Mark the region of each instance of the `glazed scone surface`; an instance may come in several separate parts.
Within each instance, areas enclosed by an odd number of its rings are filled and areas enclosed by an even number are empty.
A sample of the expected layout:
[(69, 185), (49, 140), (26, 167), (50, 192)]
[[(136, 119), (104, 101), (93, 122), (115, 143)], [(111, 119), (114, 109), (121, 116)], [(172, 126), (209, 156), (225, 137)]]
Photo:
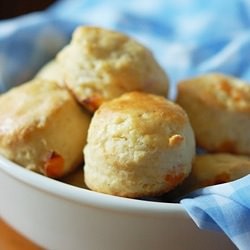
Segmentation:
[(238, 79), (220, 74), (211, 74), (213, 73), (182, 81), (178, 86), (178, 90), (177, 103), (181, 105), (186, 111), (188, 114), (196, 136), (197, 144), (209, 151), (214, 152), (227, 152), (239, 154), (250, 154), (250, 136), (247, 132), (250, 126), (250, 85), (245, 82)]
[(168, 88), (168, 79), (165, 73), (156, 61), (149, 50), (134, 40), (121, 33), (94, 27), (78, 27), (74, 33), (71, 43), (62, 50), (57, 57), (57, 61), (63, 68), (66, 84), (71, 90), (81, 104), (91, 111), (95, 111), (103, 102), (117, 97), (126, 92), (135, 90), (149, 92), (160, 95), (167, 96)]
[(86, 185), (93, 190), (120, 196), (133, 197), (139, 197), (153, 195), (158, 195), (168, 191), (181, 183), (189, 173), (191, 169), (191, 162), (194, 155), (195, 145), (192, 129), (189, 123), (186, 113), (178, 106), (162, 97), (144, 93), (132, 92), (122, 95), (121, 97), (105, 103), (97, 110), (91, 122), (88, 135), (88, 141), (84, 150), (85, 158), (85, 166), (84, 168)]
[(83, 161), (82, 150), (86, 141), (87, 130), (91, 118), (83, 112), (69, 92), (61, 88), (54, 82), (37, 79), (17, 87), (0, 96), (0, 153), (11, 160), (27, 168), (43, 174), (50, 177), (57, 178), (66, 174), (77, 167)]

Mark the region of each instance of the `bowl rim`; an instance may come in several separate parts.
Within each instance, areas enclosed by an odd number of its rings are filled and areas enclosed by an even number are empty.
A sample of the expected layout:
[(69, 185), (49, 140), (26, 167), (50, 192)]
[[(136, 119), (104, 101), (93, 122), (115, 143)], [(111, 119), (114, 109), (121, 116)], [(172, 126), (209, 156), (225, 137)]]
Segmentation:
[(168, 215), (180, 217), (187, 218), (189, 217), (184, 208), (178, 203), (169, 203), (139, 200), (134, 199), (115, 196), (107, 194), (100, 193), (86, 189), (78, 187), (56, 180), (47, 177), (24, 168), (0, 155), (0, 171), (1, 171), (20, 182), (24, 183), (24, 184), (53, 196), (62, 198), (71, 202), (79, 203), (77, 205), (85, 205), (101, 209), (105, 209), (129, 213), (137, 213), (146, 215), (150, 214), (156, 216)]

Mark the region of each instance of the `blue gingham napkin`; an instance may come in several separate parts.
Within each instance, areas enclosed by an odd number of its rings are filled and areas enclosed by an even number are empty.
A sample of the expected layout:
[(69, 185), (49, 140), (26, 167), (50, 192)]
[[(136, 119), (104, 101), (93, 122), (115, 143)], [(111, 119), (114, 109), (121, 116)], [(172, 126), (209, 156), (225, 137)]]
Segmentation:
[[(125, 1), (121, 0), (116, 1), (108, 0), (61, 0), (45, 11), (36, 13), (10, 20), (0, 21), (0, 92), (20, 83), (31, 79), (40, 67), (49, 60), (69, 41), (71, 34), (75, 27), (81, 24), (86, 25), (96, 25), (124, 32), (138, 40), (152, 50), (155, 56), (164, 69), (168, 72), (171, 82), (171, 98), (175, 96), (175, 85), (181, 79), (208, 72), (216, 71), (233, 75), (250, 81), (250, 0), (234, 0), (224, 1), (212, 0), (208, 1), (200, 0), (129, 0)], [(192, 194), (191, 198), (182, 200), (181, 203), (200, 228), (224, 231), (240, 249), (249, 249), (250, 243), (250, 213), (249, 208), (250, 198), (247, 191), (250, 180), (248, 176), (235, 182), (203, 189)]]
[(250, 250), (250, 175), (247, 176), (235, 181), (229, 183), (212, 186), (198, 190), (189, 195), (189, 198), (181, 200), (181, 203), (195, 222), (200, 228), (224, 232), (233, 242), (239, 249)]

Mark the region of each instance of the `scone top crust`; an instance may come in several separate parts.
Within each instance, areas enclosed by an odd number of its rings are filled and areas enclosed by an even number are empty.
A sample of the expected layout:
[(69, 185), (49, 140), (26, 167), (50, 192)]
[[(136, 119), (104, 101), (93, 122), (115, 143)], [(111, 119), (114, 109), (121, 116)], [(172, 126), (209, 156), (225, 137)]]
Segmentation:
[[(78, 27), (73, 34), (72, 44), (78, 45), (82, 50), (86, 54), (87, 54), (91, 57), (102, 59), (110, 58), (110, 53), (114, 52), (117, 53), (123, 46), (127, 46), (130, 44), (125, 44), (131, 39), (125, 35), (114, 31), (102, 29), (97, 27), (89, 27)], [(135, 49), (141, 48), (140, 46), (136, 46)], [(138, 44), (135, 42), (134, 46)]]
[(221, 74), (213, 73), (208, 74), (204, 75), (198, 77), (187, 80), (182, 81), (178, 86), (179, 92), (188, 93), (195, 96), (200, 99), (204, 102), (216, 108), (216, 107), (231, 111), (242, 112), (250, 112), (250, 85), (243, 81), (234, 77)]
[[(152, 152), (157, 148), (161, 148), (164, 150), (178, 146), (183, 143), (184, 138), (183, 135), (179, 134), (189, 123), (188, 117), (183, 109), (179, 106), (167, 100), (166, 98), (142, 92), (131, 92), (124, 94), (120, 97), (105, 103), (97, 110), (91, 122), (88, 135), (88, 139), (91, 139), (91, 145), (94, 145), (100, 149), (114, 153), (120, 151), (119, 147), (114, 146), (117, 142), (119, 145), (126, 145), (126, 152), (119, 153), (121, 159), (124, 154), (124, 162), (127, 159), (136, 158), (141, 152), (145, 150), (145, 153), (150, 147)], [(113, 149), (109, 147), (111, 144), (107, 144), (107, 141), (111, 141), (116, 142), (112, 144)]]
[(25, 137), (33, 128), (43, 128), (46, 122), (47, 117), (52, 117), (53, 114), (57, 112), (64, 103), (68, 101), (73, 101), (73, 99), (67, 91), (61, 88), (54, 82), (36, 79), (14, 88), (0, 96), (0, 130), (1, 144), (15, 144), (15, 141)]
[(72, 91), (78, 100), (80, 102), (91, 111), (95, 110), (105, 101), (117, 97), (126, 92), (133, 91), (143, 91), (165, 96), (167, 96), (168, 86), (168, 79), (165, 73), (155, 60), (151, 52), (139, 43), (127, 36), (121, 33), (94, 27), (78, 27), (74, 33), (73, 38), (70, 44), (60, 52), (57, 58), (58, 62), (62, 65), (64, 71), (66, 84)]
[[(105, 113), (105, 116), (111, 116), (117, 112), (124, 114), (129, 114), (129, 116), (139, 120), (147, 117), (147, 114), (152, 114), (154, 119), (158, 119), (164, 121), (164, 122), (171, 121), (174, 125), (178, 127), (182, 127), (186, 123), (188, 119), (186, 114), (181, 107), (169, 101), (163, 97), (145, 93), (139, 92), (134, 91), (129, 93), (123, 94), (121, 98), (118, 98), (104, 104), (101, 109), (96, 112), (99, 113)], [(143, 124), (144, 128), (146, 124)]]

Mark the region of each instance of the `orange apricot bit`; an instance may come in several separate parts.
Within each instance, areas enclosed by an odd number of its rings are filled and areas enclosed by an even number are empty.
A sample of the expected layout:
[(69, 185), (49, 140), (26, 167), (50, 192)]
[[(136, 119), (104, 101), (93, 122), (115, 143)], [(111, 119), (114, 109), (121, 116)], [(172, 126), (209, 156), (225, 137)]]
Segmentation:
[(165, 177), (166, 182), (169, 184), (173, 187), (179, 184), (184, 180), (185, 176), (183, 173), (175, 174), (174, 173), (169, 173), (171, 174), (167, 174)]
[(176, 135), (173, 135), (169, 138), (168, 143), (169, 141), (169, 146), (171, 147), (180, 145), (180, 144), (184, 139), (184, 137), (178, 134), (174, 134)]
[(63, 175), (64, 165), (64, 161), (63, 157), (54, 151), (52, 151), (49, 155), (45, 161), (44, 166), (44, 174), (49, 177), (53, 178), (57, 178), (62, 176)]
[(232, 87), (229, 83), (228, 80), (224, 79), (223, 78), (220, 82), (220, 86), (219, 84), (221, 90), (225, 92), (226, 94), (230, 96), (232, 91)]
[(227, 173), (222, 173), (216, 176), (212, 179), (206, 180), (201, 183), (202, 187), (203, 187), (219, 184), (225, 183), (231, 181), (230, 175)]
[(218, 150), (218, 151), (223, 152), (228, 152), (233, 153), (237, 152), (237, 150), (235, 146), (235, 142), (230, 140), (228, 140), (223, 142), (219, 145)]
[(94, 95), (85, 99), (81, 102), (83, 106), (84, 106), (89, 110), (92, 112), (96, 111), (102, 103), (103, 101), (101, 97), (97, 95)]

